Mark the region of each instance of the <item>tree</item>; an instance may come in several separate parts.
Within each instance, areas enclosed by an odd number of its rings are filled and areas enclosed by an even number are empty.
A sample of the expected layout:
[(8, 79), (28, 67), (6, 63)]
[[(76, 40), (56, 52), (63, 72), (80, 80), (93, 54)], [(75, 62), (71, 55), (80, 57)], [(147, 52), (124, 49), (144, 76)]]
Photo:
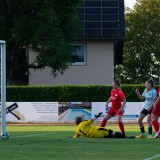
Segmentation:
[(153, 78), (157, 83), (160, 73), (160, 46), (159, 48), (160, 40), (160, 5), (160, 1), (158, 0), (137, 0), (137, 2), (133, 10), (127, 9), (126, 12), (125, 16), (126, 26), (126, 40), (124, 44), (124, 61), (123, 65), (119, 65), (116, 69), (117, 77), (121, 79), (123, 83), (133, 83), (137, 84), (140, 83), (144, 83), (146, 79)]
[(76, 40), (76, 33), (80, 28), (81, 24), (78, 15), (77, 7), (80, 5), (80, 0), (17, 0), (0, 0), (0, 6), (2, 6), (2, 10), (0, 10), (0, 36), (2, 40), (6, 40), (7, 46), (7, 77), (10, 82), (13, 79), (15, 74), (19, 69), (20, 54), (20, 49), (24, 46), (31, 49), (35, 52), (37, 52), (37, 56), (32, 66), (43, 69), (47, 66), (51, 68), (51, 72), (55, 77), (58, 72), (63, 73), (64, 71), (72, 61), (71, 53), (71, 49), (69, 45), (72, 41)]

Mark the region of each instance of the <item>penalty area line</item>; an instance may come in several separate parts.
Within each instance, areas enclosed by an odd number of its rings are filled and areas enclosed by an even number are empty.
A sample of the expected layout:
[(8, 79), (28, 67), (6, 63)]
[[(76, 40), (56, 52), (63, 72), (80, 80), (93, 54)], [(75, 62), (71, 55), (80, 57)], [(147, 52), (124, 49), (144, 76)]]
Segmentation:
[(157, 155), (152, 157), (150, 157), (146, 159), (143, 160), (150, 160), (160, 157), (160, 154)]
[(35, 134), (31, 135), (21, 136), (11, 137), (12, 139), (15, 138), (23, 138), (28, 137), (39, 136), (43, 135), (56, 134), (58, 132), (51, 132), (53, 133), (49, 133), (39, 134)]

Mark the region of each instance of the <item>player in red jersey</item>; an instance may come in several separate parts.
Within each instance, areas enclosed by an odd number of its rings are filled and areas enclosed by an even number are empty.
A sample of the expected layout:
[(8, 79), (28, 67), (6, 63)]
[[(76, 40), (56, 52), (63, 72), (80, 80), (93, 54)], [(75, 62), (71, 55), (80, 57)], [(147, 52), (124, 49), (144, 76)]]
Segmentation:
[(157, 99), (155, 103), (154, 102), (154, 106), (152, 110), (151, 116), (152, 124), (154, 128), (156, 133), (154, 137), (155, 138), (160, 138), (160, 136), (159, 125), (158, 120), (160, 116), (160, 86), (157, 91)]
[[(123, 135), (125, 136), (125, 132), (123, 122), (122, 124), (123, 109), (126, 103), (126, 99), (124, 94), (120, 88), (120, 81), (118, 80), (114, 80), (112, 84), (113, 88), (111, 92), (111, 96), (107, 102), (106, 104), (106, 108), (107, 108), (109, 103), (112, 102), (111, 110), (110, 108), (109, 110), (102, 121), (100, 126), (102, 127), (106, 127), (105, 126), (108, 120), (114, 116), (115, 114), (117, 117), (117, 119), (119, 127)], [(123, 101), (123, 104), (120, 102)]]

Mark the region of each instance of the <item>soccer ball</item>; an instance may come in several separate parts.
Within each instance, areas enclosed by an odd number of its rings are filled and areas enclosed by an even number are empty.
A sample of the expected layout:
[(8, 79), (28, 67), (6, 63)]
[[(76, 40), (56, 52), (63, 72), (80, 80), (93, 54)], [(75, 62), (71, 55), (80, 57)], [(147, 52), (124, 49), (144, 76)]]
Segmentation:
[(5, 132), (6, 133), (1, 133), (1, 139), (4, 140), (9, 139), (9, 133)]

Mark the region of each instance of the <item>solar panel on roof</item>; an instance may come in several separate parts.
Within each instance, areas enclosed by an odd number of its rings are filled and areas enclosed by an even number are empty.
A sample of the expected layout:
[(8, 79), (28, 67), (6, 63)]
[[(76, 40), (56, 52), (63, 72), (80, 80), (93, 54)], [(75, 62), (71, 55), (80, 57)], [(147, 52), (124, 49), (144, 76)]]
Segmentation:
[(95, 37), (93, 36), (106, 37), (124, 37), (124, 0), (84, 0), (83, 6), (82, 6), (78, 8), (79, 12), (79, 16), (80, 18), (84, 23), (83, 28), (83, 32), (81, 32), (81, 36), (90, 36)]

